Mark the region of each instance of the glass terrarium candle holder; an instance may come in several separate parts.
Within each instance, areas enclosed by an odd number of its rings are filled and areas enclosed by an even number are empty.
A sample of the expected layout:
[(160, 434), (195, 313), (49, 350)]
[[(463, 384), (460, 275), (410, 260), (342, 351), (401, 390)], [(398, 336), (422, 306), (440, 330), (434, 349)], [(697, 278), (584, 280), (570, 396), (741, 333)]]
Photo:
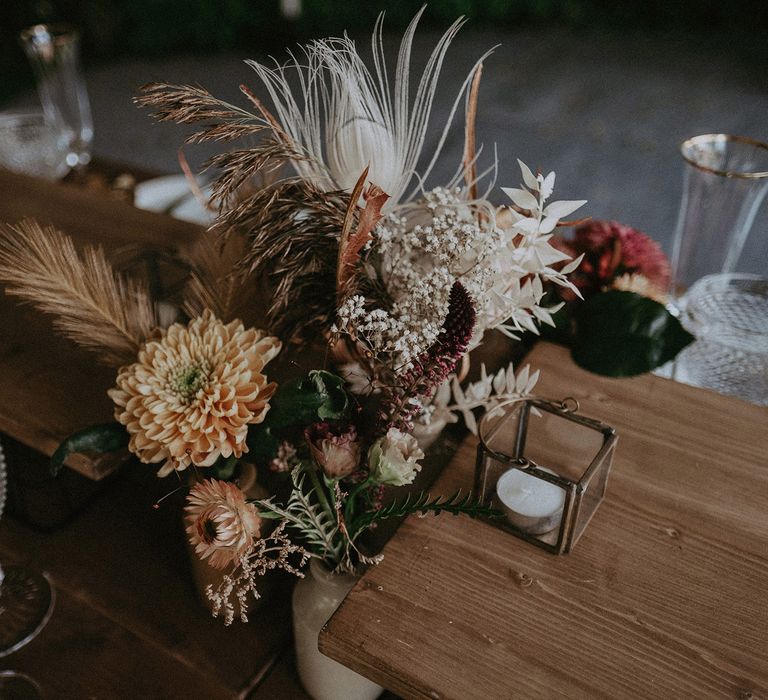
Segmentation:
[(475, 483), (476, 493), (483, 503), (502, 512), (504, 516), (493, 519), (494, 524), (554, 554), (568, 553), (574, 547), (603, 499), (617, 441), (615, 430), (602, 422), (580, 415), (578, 401), (568, 398), (558, 402), (530, 399), (502, 406), (486, 415), (480, 424)]

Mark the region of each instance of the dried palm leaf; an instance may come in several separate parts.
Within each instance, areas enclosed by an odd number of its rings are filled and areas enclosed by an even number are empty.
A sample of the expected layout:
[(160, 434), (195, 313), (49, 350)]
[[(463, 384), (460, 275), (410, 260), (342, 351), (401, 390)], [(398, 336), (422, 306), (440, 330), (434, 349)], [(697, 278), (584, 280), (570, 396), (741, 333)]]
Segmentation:
[[(391, 195), (390, 208), (412, 199), (432, 170), (445, 143), (453, 120), (472, 74), (464, 80), (451, 108), (431, 157), (423, 152), (430, 130), (430, 118), (439, 78), (450, 44), (464, 23), (463, 17), (453, 23), (438, 41), (428, 58), (416, 85), (412, 85), (412, 47), (417, 25), (424, 11), (423, 7), (408, 26), (401, 42), (393, 81), (387, 71), (383, 43), (383, 13), (379, 16), (371, 40), (373, 68), (366, 66), (353, 41), (347, 36), (314, 41), (289, 54), (288, 63), (270, 65), (248, 60), (269, 94), (278, 121), (294, 150), (299, 150), (306, 156), (303, 161), (293, 162), (296, 172), (304, 179), (325, 190), (351, 190), (362, 170), (370, 163), (371, 179)], [(405, 194), (414, 179), (418, 181), (410, 194)], [(426, 166), (416, 176), (418, 164), (426, 162)]]
[(476, 136), (476, 122), (479, 87), (482, 74), (482, 62), (476, 69), (467, 98), (465, 128), (465, 144), (463, 164), (465, 185), (469, 188), (468, 199), (473, 200), (477, 199), (477, 159)]
[(43, 228), (36, 221), (26, 220), (17, 225), (0, 227), (0, 282), (5, 283), (7, 293), (32, 304), (40, 310), (55, 316), (54, 325), (63, 334), (89, 350), (96, 351), (103, 362), (111, 366), (118, 366), (134, 360), (142, 342), (148, 338), (157, 324), (156, 310), (144, 285), (115, 272), (100, 248), (88, 246), (79, 257), (72, 239), (50, 226)]
[[(368, 172), (367, 167), (361, 175), (352, 191), (339, 241), (336, 281), (337, 304), (341, 304), (354, 290), (349, 289), (350, 284), (359, 271), (361, 253), (366, 244), (373, 239), (372, 232), (382, 216), (381, 210), (390, 196), (374, 183), (363, 193), (363, 189)], [(365, 205), (358, 215), (357, 229), (352, 233), (358, 201), (362, 195)]]

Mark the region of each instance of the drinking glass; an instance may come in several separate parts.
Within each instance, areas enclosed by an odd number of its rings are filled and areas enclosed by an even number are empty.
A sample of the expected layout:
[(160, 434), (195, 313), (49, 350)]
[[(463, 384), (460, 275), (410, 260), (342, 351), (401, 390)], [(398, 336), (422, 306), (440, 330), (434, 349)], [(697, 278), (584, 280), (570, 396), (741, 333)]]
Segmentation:
[(706, 276), (695, 283), (685, 295), (681, 322), (686, 329), (696, 336), (696, 340), (679, 354), (674, 363), (674, 378), (679, 381), (710, 389), (761, 405), (768, 405), (768, 280), (755, 275), (739, 274), (719, 274)]
[(67, 164), (76, 169), (84, 167), (90, 160), (93, 135), (93, 127), (88, 97), (80, 65), (79, 32), (69, 25), (51, 25), (39, 24), (24, 30), (21, 34), (21, 42), (35, 72), (39, 96), (46, 116), (50, 122), (59, 124), (66, 137), (68, 147)]
[[(55, 595), (54, 590), (47, 575), (31, 571), (22, 566), (0, 566), (0, 658), (16, 651), (34, 639), (48, 621), (52, 612)], [(27, 675), (11, 671), (1, 671), (0, 676), (0, 698), (37, 698), (42, 697), (39, 686)], [(5, 457), (0, 444), (0, 518), (2, 518), (7, 492), (7, 479)]]
[(758, 210), (768, 190), (768, 145), (750, 138), (720, 134), (707, 134), (688, 139), (681, 145), (681, 153), (685, 161), (684, 190), (675, 234), (672, 258), (672, 290), (673, 307), (680, 308), (680, 295), (696, 281), (706, 275), (737, 272), (736, 267)]
[(0, 671), (0, 697), (4, 700), (38, 700), (44, 697), (41, 688), (34, 680), (25, 674), (13, 671)]
[(23, 114), (7, 112), (0, 114), (0, 166), (30, 175), (50, 179), (62, 178), (71, 169), (67, 163), (68, 147), (68, 137), (59, 129), (58, 124), (50, 122), (42, 112), (36, 112)]

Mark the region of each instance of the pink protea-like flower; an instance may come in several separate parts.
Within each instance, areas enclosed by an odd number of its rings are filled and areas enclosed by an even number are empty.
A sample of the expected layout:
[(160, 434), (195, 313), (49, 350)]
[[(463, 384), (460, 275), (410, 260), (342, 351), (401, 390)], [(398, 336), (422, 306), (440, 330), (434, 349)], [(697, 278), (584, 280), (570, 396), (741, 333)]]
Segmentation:
[(277, 385), (268, 382), (263, 370), (266, 364), (278, 354), (281, 345), (278, 340), (253, 329), (246, 329), (238, 320), (225, 325), (207, 310), (187, 325), (176, 323), (164, 331), (160, 339), (147, 342), (141, 349), (136, 362), (120, 370), (116, 387), (108, 392), (115, 405), (115, 418), (126, 427), (130, 436), (129, 450), (145, 463), (163, 463), (158, 473), (162, 477), (174, 470), (182, 470), (193, 464), (202, 467), (212, 466), (219, 457), (239, 457), (247, 451), (246, 438), (249, 425), (263, 421)]
[(585, 257), (579, 267), (569, 278), (585, 297), (611, 287), (615, 279), (627, 275), (641, 275), (657, 294), (663, 294), (670, 284), (671, 272), (669, 262), (658, 243), (645, 234), (631, 227), (612, 221), (592, 221), (575, 229), (573, 240), (553, 239), (553, 243), (562, 250), (575, 257), (583, 253)]
[(314, 459), (321, 468), (327, 477), (336, 479), (345, 477), (357, 470), (360, 460), (360, 445), (355, 427), (351, 426), (345, 430), (325, 422), (319, 422), (305, 429), (305, 438)]
[(247, 502), (244, 494), (235, 484), (212, 479), (202, 481), (194, 485), (188, 495), (185, 510), (186, 530), (197, 555), (202, 559), (207, 559), (211, 566), (221, 570), (230, 564), (238, 562), (251, 546), (254, 540), (259, 537), (261, 521), (254, 505)]

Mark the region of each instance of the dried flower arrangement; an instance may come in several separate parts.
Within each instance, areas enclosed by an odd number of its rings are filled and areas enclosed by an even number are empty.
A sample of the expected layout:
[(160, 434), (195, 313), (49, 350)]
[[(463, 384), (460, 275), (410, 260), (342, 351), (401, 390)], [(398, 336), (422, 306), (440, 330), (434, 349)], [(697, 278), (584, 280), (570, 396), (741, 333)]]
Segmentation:
[[(438, 42), (411, 97), (411, 46), (421, 11), (404, 32), (393, 86), (386, 70), (380, 18), (373, 33), (373, 72), (347, 37), (313, 41), (284, 66), (250, 63), (272, 101), (272, 114), (249, 88), (241, 87), (250, 109), (223, 102), (200, 87), (147, 85), (138, 103), (153, 110), (158, 119), (199, 125), (188, 142), (258, 140), (215, 157), (210, 165), (218, 170), (211, 201), (218, 211), (217, 223), (184, 258), (189, 274), (180, 305), (181, 321), (163, 325), (147, 286), (114, 271), (101, 250), (89, 249), (79, 256), (68, 237), (29, 222), (5, 229), (0, 237), (0, 279), (10, 292), (56, 316), (59, 329), (119, 370), (113, 398), (117, 423), (88, 429), (64, 441), (52, 460), (59, 467), (71, 452), (112, 450), (124, 445), (144, 463), (159, 465), (159, 476), (190, 469), (196, 476), (187, 500), (188, 535), (199, 555), (216, 567), (233, 569), (210, 595), (229, 623), (256, 589), (256, 576), (276, 567), (298, 574), (309, 556), (319, 558), (337, 572), (378, 560), (364, 553), (361, 536), (380, 519), (415, 512), (488, 513), (466, 494), (434, 499), (426, 494), (384, 503), (382, 488), (413, 483), (424, 454), (413, 434), (415, 425), (462, 417), (474, 431), (477, 411), (531, 394), (539, 374), (524, 368), (516, 377), (511, 366), (463, 387), (457, 368), (491, 329), (512, 336), (551, 322), (560, 302), (548, 308), (543, 301), (549, 284), (580, 295), (567, 276), (582, 262), (552, 245), (553, 231), (584, 202), (550, 202), (556, 175), (534, 173), (520, 161), (521, 187), (501, 189), (512, 203), (498, 208), (487, 199), (495, 184), (496, 164), (478, 176), (475, 122), (483, 55), (471, 70), (456, 97), (434, 153), (427, 160), (423, 151), (440, 71), (449, 45), (464, 21), (458, 19)], [(278, 386), (267, 378), (264, 367), (286, 346), (316, 342), (326, 341), (340, 376), (319, 368)], [(462, 99), (466, 99), (465, 153), (455, 178), (429, 190), (424, 184), (438, 158)], [(273, 497), (248, 500), (235, 484), (238, 463), (246, 459), (279, 478)], [(265, 333), (248, 327), (237, 318), (252, 312), (267, 282), (270, 288)]]
[(671, 276), (669, 261), (658, 244), (650, 237), (634, 228), (612, 221), (591, 221), (576, 228), (568, 239), (557, 235), (553, 240), (554, 245), (568, 255), (579, 256), (581, 262), (569, 279), (580, 292), (584, 303), (572, 304), (577, 297), (570, 288), (553, 288), (553, 292), (566, 303), (559, 315), (565, 341), (571, 343), (573, 359), (583, 367), (597, 373), (612, 376), (629, 376), (653, 370), (671, 360), (694, 339), (665, 307)]

